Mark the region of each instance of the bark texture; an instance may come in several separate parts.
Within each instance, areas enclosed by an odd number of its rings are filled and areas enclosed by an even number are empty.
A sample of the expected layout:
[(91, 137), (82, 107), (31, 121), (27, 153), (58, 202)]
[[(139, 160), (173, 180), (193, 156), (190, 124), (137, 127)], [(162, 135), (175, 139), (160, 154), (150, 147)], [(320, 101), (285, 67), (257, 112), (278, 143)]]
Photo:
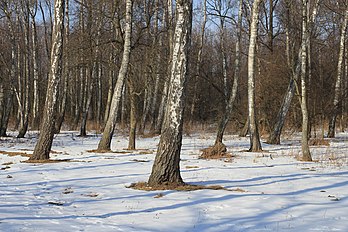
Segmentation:
[(33, 160), (45, 160), (49, 159), (49, 153), (52, 145), (54, 133), (54, 128), (56, 112), (57, 100), (58, 88), (62, 73), (63, 40), (64, 26), (64, 16), (65, 0), (56, 0), (54, 10), (55, 8), (55, 13), (53, 29), (52, 45), (51, 56), (51, 66), (49, 76), (48, 86), (46, 96), (46, 100), (45, 104), (43, 120), (40, 129), (40, 135), (37, 143), (34, 150), (33, 155), (30, 159)]
[(179, 185), (184, 184), (181, 177), (179, 164), (180, 160), (180, 154), (182, 142), (182, 136), (183, 118), (186, 80), (187, 78), (188, 50), (190, 43), (192, 20), (192, 0), (178, 0), (176, 3), (176, 14), (177, 18), (173, 42), (174, 44), (173, 49), (171, 75), (171, 80), (169, 88), (168, 99), (167, 104), (161, 137), (154, 164), (148, 182), (149, 186), (164, 185), (168, 184)]
[(258, 21), (259, 10), (259, 6), (262, 0), (255, 0), (253, 4), (251, 24), (250, 33), (250, 37), (248, 57), (248, 111), (249, 123), (250, 143), (250, 147), (249, 151), (257, 152), (262, 150), (261, 144), (259, 136), (258, 128), (255, 109), (255, 80), (254, 69), (256, 45)]
[(307, 59), (307, 52), (309, 37), (307, 15), (307, 10), (308, 0), (302, 0), (302, 33), (301, 50), (302, 48), (301, 57), (301, 100), (302, 122), (302, 137), (301, 141), (302, 151), (302, 160), (305, 161), (312, 161), (312, 160), (309, 148), (308, 139), (308, 128), (309, 130), (308, 122), (308, 118), (307, 95), (306, 81)]

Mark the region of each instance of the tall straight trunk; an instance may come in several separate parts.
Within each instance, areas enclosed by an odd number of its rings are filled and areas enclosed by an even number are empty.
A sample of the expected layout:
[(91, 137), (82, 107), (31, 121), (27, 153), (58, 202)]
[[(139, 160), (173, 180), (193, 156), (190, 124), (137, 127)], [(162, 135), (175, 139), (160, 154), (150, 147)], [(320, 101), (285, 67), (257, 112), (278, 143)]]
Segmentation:
[(128, 81), (129, 90), (130, 100), (130, 121), (129, 134), (129, 138), (128, 149), (131, 150), (135, 150), (136, 148), (136, 137), (137, 117), (137, 95), (135, 92), (134, 84), (132, 81)]
[(19, 130), (17, 138), (24, 138), (25, 134), (27, 133), (29, 121), (30, 102), (30, 97), (29, 93), (30, 87), (31, 72), (30, 67), (31, 54), (30, 43), (30, 36), (29, 32), (30, 28), (29, 10), (28, 7), (22, 6), (21, 13), (21, 17), (23, 26), (24, 36), (24, 44), (25, 50), (23, 54), (24, 70), (22, 77), (22, 89), (18, 90), (22, 92), (21, 96), (22, 96), (21, 102), (22, 102), (21, 106), (22, 106), (21, 110), (19, 111), (20, 115), (20, 119)]
[(151, 174), (147, 183), (151, 186), (154, 186), (170, 184), (177, 185), (182, 185), (183, 181), (180, 174), (180, 169), (179, 165), (182, 140), (183, 117), (185, 93), (186, 86), (188, 49), (190, 45), (190, 41), (192, 20), (192, 0), (178, 0), (176, 3), (176, 24), (173, 42), (174, 42), (172, 58), (171, 79), (165, 116), (160, 141)]
[(122, 60), (121, 65), (118, 76), (111, 104), (109, 116), (104, 129), (102, 138), (99, 142), (98, 146), (98, 150), (111, 150), (111, 142), (115, 127), (116, 123), (117, 115), (119, 104), (121, 98), (122, 88), (124, 84), (126, 77), (129, 61), (131, 49), (131, 41), (132, 19), (132, 0), (126, 0), (126, 19), (124, 44), (124, 48)]
[[(168, 95), (169, 87), (171, 80), (170, 81), (171, 76), (170, 75), (172, 64), (172, 60), (168, 58), (167, 71), (168, 75), (164, 81), (164, 85), (161, 98), (157, 120), (153, 128), (153, 126), (152, 125), (152, 130), (154, 127), (155, 133), (160, 133), (161, 131), (162, 126), (164, 118), (164, 114), (166, 110), (166, 104)], [(174, 26), (173, 11), (172, 12), (173, 5), (172, 0), (167, 0), (166, 2), (167, 4), (165, 13), (167, 18), (166, 20), (166, 24), (168, 36), (168, 44), (169, 56), (167, 57), (172, 57), (173, 51), (173, 24)]]
[(237, 95), (238, 86), (238, 82), (240, 74), (240, 67), (241, 47), (242, 25), (242, 16), (243, 4), (243, 0), (240, 0), (239, 3), (238, 19), (237, 30), (237, 39), (235, 47), (236, 50), (235, 65), (234, 77), (233, 84), (226, 107), (225, 112), (222, 117), (219, 124), (216, 138), (215, 143), (215, 144), (222, 143), (223, 136), (228, 122), (232, 113), (233, 109), (234, 102)]
[(312, 160), (309, 148), (308, 139), (308, 119), (307, 96), (307, 75), (306, 77), (307, 71), (307, 56), (308, 40), (309, 34), (307, 26), (308, 26), (307, 14), (307, 10), (308, 0), (302, 0), (302, 31), (301, 50), (302, 48), (301, 57), (301, 100), (302, 122), (302, 137), (301, 141), (302, 153), (302, 160), (305, 161), (312, 161)]
[[(51, 45), (49, 41), (53, 40), (52, 39), (52, 32), (49, 32), (49, 31), (45, 15), (45, 11), (47, 14), (47, 11), (43, 8), (42, 3), (43, 2), (39, 1), (39, 5), (41, 13), (44, 26), (45, 36), (45, 44), (46, 54), (49, 61), (50, 59), (50, 57)], [(50, 9), (49, 7), (49, 11), (50, 13)]]
[(255, 76), (254, 74), (256, 42), (257, 38), (258, 17), (259, 13), (259, 6), (262, 0), (255, 0), (253, 4), (252, 15), (250, 30), (250, 37), (248, 57), (248, 111), (249, 123), (250, 143), (250, 147), (249, 151), (256, 152), (262, 150), (258, 129), (257, 120), (255, 109)]
[[(159, 25), (158, 21), (159, 11), (159, 0), (156, 0), (155, 3), (156, 8), (155, 9), (154, 16), (155, 20), (154, 25), (154, 37), (152, 43), (153, 58), (154, 74), (155, 84), (152, 89), (154, 89), (153, 90), (152, 94), (148, 91), (148, 97), (153, 101), (149, 101), (147, 107), (145, 108), (144, 115), (143, 128), (145, 127), (146, 123), (147, 112), (146, 111), (148, 107), (150, 111), (151, 121), (151, 130), (153, 130), (155, 126), (155, 123), (157, 118), (155, 114), (156, 108), (157, 108), (158, 94), (159, 87), (161, 75), (160, 72), (160, 67), (162, 56), (161, 52), (163, 45), (163, 33), (158, 33), (159, 31)], [(163, 17), (165, 17), (165, 14), (163, 14)], [(164, 23), (164, 18), (163, 21)]]
[(8, 25), (10, 33), (11, 47), (11, 67), (9, 72), (10, 78), (10, 86), (9, 86), (7, 94), (5, 96), (5, 86), (2, 86), (4, 93), (3, 91), (4, 96), (3, 103), (3, 107), (0, 113), (1, 117), (0, 118), (0, 136), (3, 137), (7, 136), (7, 130), (10, 114), (12, 107), (13, 103), (14, 87), (14, 83), (13, 83), (16, 77), (16, 70), (17, 66), (16, 65), (17, 61), (16, 50), (16, 41), (14, 24), (12, 20), (12, 18), (10, 12), (6, 11), (5, 10), (6, 17), (8, 21)]
[[(33, 11), (30, 11), (31, 18), (32, 40), (32, 56), (33, 76), (33, 97), (32, 118), (33, 128), (37, 128), (39, 124), (39, 73), (39, 69), (38, 65), (39, 61), (38, 56), (38, 45), (37, 30), (35, 18), (36, 14), (37, 6), (34, 6), (34, 7)], [(37, 4), (37, 2), (34, 3)]]
[(342, 72), (343, 63), (345, 44), (346, 35), (348, 16), (348, 7), (345, 11), (344, 18), (341, 29), (340, 41), (339, 54), (337, 68), (337, 74), (335, 86), (335, 92), (334, 96), (333, 105), (332, 115), (329, 122), (329, 128), (327, 137), (332, 138), (336, 137), (335, 136), (335, 132), (336, 122), (337, 116), (339, 112), (339, 106), (341, 99), (341, 92)]
[(105, 107), (104, 118), (104, 122), (105, 124), (107, 120), (109, 115), (110, 108), (112, 97), (114, 81), (114, 72), (112, 69), (112, 64), (110, 63), (114, 62), (113, 52), (110, 53), (109, 61), (109, 65), (108, 80), (108, 88), (107, 101)]
[(69, 57), (68, 47), (69, 45), (70, 28), (69, 7), (69, 0), (65, 0), (65, 21), (64, 42), (64, 55), (63, 59), (64, 61), (63, 74), (62, 78), (64, 82), (62, 87), (61, 94), (62, 95), (60, 104), (58, 108), (57, 117), (55, 127), (55, 133), (59, 133), (61, 129), (64, 119), (66, 111), (66, 107), (68, 91), (68, 83), (70, 78)]
[(166, 106), (169, 88), (170, 83), (170, 78), (167, 78), (165, 81), (162, 94), (161, 101), (158, 114), (157, 120), (155, 126), (155, 130), (154, 128), (155, 133), (160, 133), (161, 131), (163, 121), (166, 108)]
[(82, 118), (80, 128), (80, 132), (79, 136), (83, 136), (81, 137), (87, 136), (87, 125), (88, 115), (91, 104), (93, 92), (96, 73), (96, 61), (95, 61), (92, 67), (89, 68), (93, 70), (88, 70), (88, 74), (86, 80), (86, 93), (85, 101), (82, 112)]
[(53, 140), (56, 109), (57, 104), (58, 88), (62, 73), (63, 42), (64, 24), (64, 18), (65, 0), (56, 0), (54, 9), (55, 11), (54, 17), (53, 32), (52, 42), (51, 59), (51, 64), (47, 91), (43, 118), (42, 120), (39, 138), (37, 142), (32, 156), (29, 160), (45, 160), (49, 159), (49, 152), (50, 152)]
[(150, 105), (151, 99), (152, 101), (151, 94), (149, 88), (146, 88), (144, 91), (144, 97), (143, 108), (141, 120), (141, 123), (139, 127), (138, 133), (141, 135), (143, 135), (145, 130), (148, 113), (150, 112)]
[(195, 69), (195, 82), (194, 86), (192, 103), (190, 113), (190, 121), (192, 125), (194, 118), (194, 114), (198, 96), (198, 87), (200, 72), (200, 67), (202, 62), (202, 58), (203, 46), (205, 34), (205, 29), (207, 21), (207, 0), (204, 0), (203, 3), (203, 7), (202, 11), (203, 15), (203, 19), (201, 27), (201, 31), (199, 39), (199, 44), (197, 57), (197, 61)]

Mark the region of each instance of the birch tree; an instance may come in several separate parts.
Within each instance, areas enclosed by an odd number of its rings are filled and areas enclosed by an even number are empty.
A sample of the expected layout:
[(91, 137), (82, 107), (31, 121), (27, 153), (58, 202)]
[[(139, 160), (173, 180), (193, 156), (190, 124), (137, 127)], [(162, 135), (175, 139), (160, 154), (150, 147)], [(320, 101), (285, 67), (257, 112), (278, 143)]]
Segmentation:
[(308, 123), (308, 119), (307, 96), (307, 86), (306, 88), (307, 80), (306, 74), (307, 72), (307, 57), (309, 36), (307, 14), (308, 0), (302, 0), (302, 25), (301, 56), (301, 100), (302, 122), (302, 137), (301, 141), (302, 153), (302, 160), (305, 161), (312, 161), (312, 160), (309, 148), (308, 139), (308, 131), (309, 127)]
[[(290, 49), (291, 45), (290, 30), (290, 22), (291, 18), (290, 14), (290, 10), (291, 4), (289, 0), (285, 2), (287, 9), (287, 18), (288, 24), (285, 28), (286, 40), (286, 52), (287, 64), (289, 68), (290, 72), (290, 80), (280, 108), (277, 115), (277, 119), (271, 132), (268, 138), (267, 143), (272, 144), (280, 144), (280, 138), (281, 134), (285, 121), (287, 115), (295, 92), (297, 83), (299, 79), (301, 71), (301, 64), (302, 46), (299, 47), (297, 55), (295, 61), (291, 61), (291, 53)], [(306, 39), (310, 40), (310, 34), (311, 36), (314, 29), (314, 24), (316, 20), (319, 4), (319, 0), (315, 0), (315, 2), (312, 13), (307, 21), (309, 22), (309, 37)]]
[(51, 59), (51, 64), (47, 91), (43, 118), (40, 129), (40, 133), (38, 141), (36, 144), (33, 154), (30, 160), (45, 160), (49, 159), (49, 155), (51, 148), (53, 140), (57, 101), (58, 88), (62, 73), (63, 42), (64, 24), (64, 18), (65, 0), (55, 0), (54, 12), (55, 10), (54, 18), (52, 38)]
[(255, 76), (254, 71), (255, 67), (255, 58), (256, 42), (257, 38), (259, 7), (262, 0), (254, 0), (251, 18), (250, 33), (249, 47), (248, 56), (248, 113), (249, 123), (250, 143), (250, 147), (249, 151), (255, 152), (263, 150), (262, 149), (258, 130), (257, 119), (255, 109)]
[(346, 9), (345, 8), (344, 18), (343, 22), (341, 26), (340, 39), (339, 54), (337, 68), (337, 75), (335, 85), (335, 90), (333, 104), (333, 110), (332, 115), (329, 122), (329, 128), (327, 137), (332, 138), (336, 137), (335, 136), (335, 132), (336, 122), (337, 116), (339, 112), (339, 105), (341, 101), (341, 87), (343, 72), (343, 63), (346, 35), (347, 26), (348, 18), (348, 5)]
[(111, 150), (111, 142), (114, 131), (116, 124), (117, 114), (122, 93), (122, 88), (123, 88), (126, 77), (129, 61), (131, 49), (131, 41), (132, 19), (132, 0), (126, 0), (126, 12), (124, 36), (124, 48), (123, 52), (122, 61), (114, 91), (110, 108), (109, 116), (104, 129), (102, 137), (98, 145), (98, 150)]
[(185, 89), (187, 76), (188, 52), (190, 43), (192, 20), (192, 0), (176, 0), (176, 23), (173, 41), (173, 48), (171, 72), (171, 80), (169, 88), (168, 98), (164, 121), (161, 133), (160, 141), (151, 174), (147, 183), (151, 186), (158, 186), (171, 184), (174, 185), (181, 185), (184, 183), (181, 177), (179, 164), (180, 160), (180, 155), (182, 140), (183, 114), (184, 110)]

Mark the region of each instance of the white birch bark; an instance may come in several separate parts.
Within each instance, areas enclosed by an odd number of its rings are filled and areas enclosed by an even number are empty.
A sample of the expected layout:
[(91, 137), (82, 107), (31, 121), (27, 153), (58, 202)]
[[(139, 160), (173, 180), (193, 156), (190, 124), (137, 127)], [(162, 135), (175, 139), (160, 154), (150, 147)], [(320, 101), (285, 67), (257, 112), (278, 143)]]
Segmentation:
[(184, 110), (184, 103), (187, 69), (188, 49), (190, 45), (191, 28), (192, 20), (192, 0), (177, 0), (176, 5), (176, 24), (173, 42), (174, 44), (173, 49), (171, 73), (171, 79), (165, 116), (162, 130), (161, 137), (151, 175), (147, 184), (154, 186), (167, 184), (182, 185), (183, 181), (180, 175), (180, 169), (179, 167), (182, 138), (183, 114)]
[(64, 26), (64, 16), (65, 0), (56, 0), (54, 8), (55, 11), (54, 18), (52, 42), (51, 59), (51, 64), (45, 105), (43, 118), (42, 120), (39, 138), (37, 142), (32, 156), (29, 160), (44, 160), (49, 159), (49, 152), (50, 152), (53, 140), (56, 109), (57, 104), (58, 88), (62, 73), (63, 40)]
[[(161, 102), (159, 108), (159, 110), (157, 120), (155, 126), (155, 133), (160, 133), (162, 127), (164, 116), (166, 109), (166, 105), (168, 94), (169, 88), (169, 84), (171, 76), (172, 59), (168, 59), (167, 71), (168, 75), (164, 81), (164, 85), (162, 93)], [(173, 24), (174, 26), (173, 17), (173, 4), (172, 0), (167, 0), (166, 13), (167, 20), (166, 21), (166, 27), (168, 31), (168, 41), (169, 53), (169, 57), (172, 57), (173, 51)]]
[(30, 12), (31, 18), (31, 23), (32, 35), (31, 39), (32, 47), (33, 77), (33, 105), (32, 109), (33, 125), (35, 129), (38, 125), (39, 102), (39, 81), (38, 52), (38, 42), (37, 33), (36, 22), (35, 18), (37, 10), (37, 2), (35, 2), (35, 4)]
[(99, 142), (98, 146), (98, 150), (111, 150), (111, 142), (115, 127), (116, 123), (117, 115), (119, 104), (121, 98), (122, 88), (124, 84), (126, 77), (129, 61), (131, 49), (131, 41), (132, 19), (132, 0), (126, 0), (126, 19), (124, 44), (124, 48), (121, 65), (118, 76), (112, 100), (108, 119), (105, 126), (102, 138)]
[(248, 111), (249, 123), (250, 143), (250, 147), (249, 151), (253, 151), (254, 152), (262, 150), (261, 144), (258, 131), (257, 119), (255, 109), (255, 70), (255, 56), (258, 24), (259, 6), (262, 0), (254, 0), (251, 18), (249, 49), (248, 56)]

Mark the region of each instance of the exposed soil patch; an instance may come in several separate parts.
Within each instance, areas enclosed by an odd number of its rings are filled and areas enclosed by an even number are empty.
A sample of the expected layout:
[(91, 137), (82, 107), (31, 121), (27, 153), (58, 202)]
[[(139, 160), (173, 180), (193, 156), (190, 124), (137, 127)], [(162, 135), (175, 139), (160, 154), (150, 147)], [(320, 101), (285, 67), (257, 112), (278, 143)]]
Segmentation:
[(219, 185), (205, 186), (201, 185), (183, 184), (165, 184), (161, 185), (153, 186), (148, 185), (146, 182), (140, 182), (138, 183), (134, 183), (127, 187), (128, 188), (130, 188), (138, 190), (152, 191), (165, 190), (187, 191), (192, 191), (208, 189), (213, 190), (229, 190)]

